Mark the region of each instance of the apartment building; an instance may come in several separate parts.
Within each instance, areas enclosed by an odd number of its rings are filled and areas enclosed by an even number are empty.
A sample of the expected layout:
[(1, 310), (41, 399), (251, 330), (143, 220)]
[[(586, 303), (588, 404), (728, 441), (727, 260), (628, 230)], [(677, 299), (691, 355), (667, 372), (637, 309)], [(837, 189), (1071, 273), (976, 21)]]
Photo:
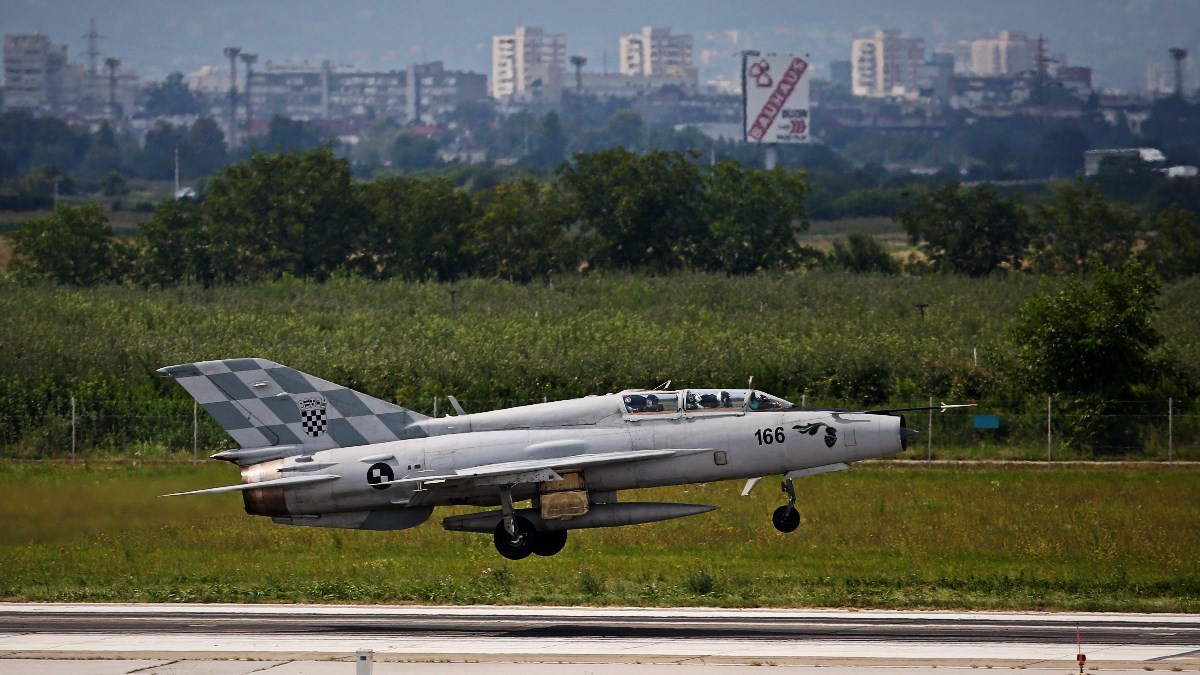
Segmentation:
[(39, 34), (9, 34), (4, 36), (5, 110), (20, 109), (55, 113), (62, 112), (71, 98), (72, 82), (72, 78), (68, 65), (67, 45), (53, 45), (47, 35)]
[[(42, 34), (9, 34), (4, 36), (4, 111), (20, 109), (42, 114), (59, 115), (73, 113), (104, 118), (115, 113), (123, 117), (133, 114), (140, 82), (134, 73), (119, 70), (110, 89), (110, 77), (103, 71), (97, 74), (89, 73), (83, 65), (69, 62), (67, 45), (54, 45), (47, 36)], [(114, 98), (115, 110), (109, 104), (110, 96)]]
[(620, 74), (628, 76), (656, 76), (682, 73), (693, 68), (693, 35), (672, 35), (669, 28), (645, 26), (640, 33), (631, 34), (620, 37), (619, 44)]
[(254, 119), (267, 119), (277, 114), (300, 120), (320, 120), (362, 118), (392, 118), (402, 122), (419, 121), (429, 122), (448, 112), (461, 102), (486, 98), (486, 76), (476, 73), (446, 70), (441, 61), (411, 65), (406, 70), (372, 71), (325, 62), (318, 66), (306, 64), (278, 64), (268, 61), (264, 70), (253, 72), (250, 77), (250, 113)]
[(854, 39), (852, 46), (851, 64), (852, 70), (852, 91), (854, 95), (869, 97), (916, 96), (919, 70), (925, 59), (924, 39), (907, 37), (898, 30), (880, 30), (872, 37)]
[(540, 27), (518, 26), (513, 34), (493, 36), (491, 95), (495, 98), (511, 98), (557, 100), (561, 97), (563, 75), (567, 64), (566, 39), (564, 35), (548, 34)]
[(1031, 39), (1026, 33), (1005, 30), (999, 32), (997, 37), (982, 38), (973, 40), (963, 40), (947, 45), (940, 45), (935, 49), (935, 53), (953, 55), (955, 74), (982, 77), (1013, 77), (1033, 71), (1036, 67), (1038, 55), (1038, 38)]

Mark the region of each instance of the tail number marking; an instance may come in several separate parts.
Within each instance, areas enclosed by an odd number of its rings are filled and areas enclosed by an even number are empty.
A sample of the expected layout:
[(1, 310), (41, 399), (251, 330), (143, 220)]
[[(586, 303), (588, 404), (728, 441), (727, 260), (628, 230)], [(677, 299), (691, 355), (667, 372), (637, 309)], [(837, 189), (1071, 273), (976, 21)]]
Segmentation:
[(785, 439), (784, 429), (781, 427), (758, 429), (754, 434), (759, 445), (763, 445), (780, 444), (784, 443)]

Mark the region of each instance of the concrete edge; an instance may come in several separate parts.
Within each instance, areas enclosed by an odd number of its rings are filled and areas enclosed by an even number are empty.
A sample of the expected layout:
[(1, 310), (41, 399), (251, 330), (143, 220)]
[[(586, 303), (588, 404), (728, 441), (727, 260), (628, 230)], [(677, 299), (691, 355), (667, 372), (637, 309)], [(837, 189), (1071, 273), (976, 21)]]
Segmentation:
[[(916, 667), (1023, 668), (1079, 668), (1075, 660), (983, 659), (942, 659), (831, 657), (737, 657), (715, 656), (579, 654), (552, 654), (542, 653), (493, 655), (468, 653), (398, 653), (374, 652), (373, 659), (378, 662), (450, 663), (629, 664), (749, 665), (813, 666)], [(115, 654), (111, 652), (55, 650), (51, 651), (13, 651), (0, 654), (0, 662), (7, 659), (66, 660), (203, 660), (349, 662), (355, 659), (353, 654), (340, 655), (316, 652), (198, 651), (140, 651)], [(1200, 656), (1151, 662), (1089, 659), (1086, 668), (1180, 671), (1200, 671)]]

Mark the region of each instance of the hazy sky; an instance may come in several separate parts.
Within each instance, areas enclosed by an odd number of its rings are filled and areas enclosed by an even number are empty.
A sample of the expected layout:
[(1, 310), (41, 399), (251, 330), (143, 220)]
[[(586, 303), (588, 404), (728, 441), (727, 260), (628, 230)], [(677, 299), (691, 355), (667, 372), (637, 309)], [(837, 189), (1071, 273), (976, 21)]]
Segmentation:
[(290, 0), (0, 0), (0, 29), (5, 33), (42, 31), (58, 44), (68, 44), (72, 61), (84, 62), (89, 17), (97, 19), (101, 56), (115, 55), (146, 79), (159, 80), (172, 70), (190, 71), (207, 64), (222, 64), (222, 47), (233, 44), (260, 55), (260, 68), (265, 61), (333, 61), (368, 68), (401, 68), (415, 61), (444, 60), (448, 68), (490, 73), (491, 36), (524, 24), (567, 35), (568, 53), (588, 56), (587, 70), (602, 70), (606, 50), (609, 70), (616, 70), (618, 37), (647, 25), (669, 26), (675, 33), (692, 33), (702, 80), (735, 74), (740, 49), (810, 54), (818, 76), (827, 76), (829, 60), (849, 58), (850, 40), (878, 28), (900, 28), (925, 39), (929, 53), (939, 43), (993, 34), (1002, 28), (1046, 35), (1052, 53), (1066, 53), (1074, 65), (1091, 65), (1100, 86), (1132, 88), (1143, 87), (1147, 63), (1166, 60), (1167, 47), (1182, 46), (1200, 60), (1200, 0), (1010, 0), (984, 3), (973, 0), (771, 0), (744, 2), (705, 0), (510, 0), (506, 2), (409, 0), (343, 0), (339, 2), (309, 2)]

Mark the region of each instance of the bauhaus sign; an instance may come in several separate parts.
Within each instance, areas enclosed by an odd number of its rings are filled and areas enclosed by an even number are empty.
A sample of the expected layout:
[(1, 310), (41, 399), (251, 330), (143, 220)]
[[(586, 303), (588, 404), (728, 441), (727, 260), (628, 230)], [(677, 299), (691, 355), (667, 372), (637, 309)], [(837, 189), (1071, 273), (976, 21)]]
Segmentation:
[(789, 55), (763, 55), (743, 54), (743, 119), (745, 141), (752, 143), (805, 143), (809, 141), (810, 129), (808, 63), (801, 58)]

